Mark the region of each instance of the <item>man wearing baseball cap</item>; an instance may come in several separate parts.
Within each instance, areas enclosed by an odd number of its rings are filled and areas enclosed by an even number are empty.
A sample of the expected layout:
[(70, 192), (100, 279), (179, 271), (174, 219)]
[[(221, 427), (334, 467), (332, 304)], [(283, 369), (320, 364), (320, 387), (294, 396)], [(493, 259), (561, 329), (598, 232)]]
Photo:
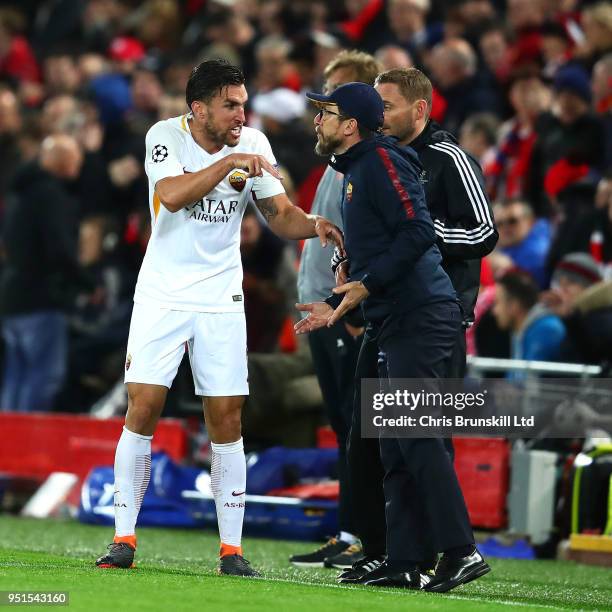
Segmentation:
[[(331, 155), (329, 164), (344, 175), (342, 211), (346, 253), (350, 262), (350, 281), (334, 289), (334, 295), (324, 302), (298, 305), (298, 309), (310, 313), (295, 326), (298, 333), (306, 333), (334, 323), (359, 304), (370, 334), (376, 336), (380, 355), (380, 375), (389, 379), (406, 378), (439, 379), (447, 377), (453, 345), (461, 323), (461, 314), (454, 289), (442, 267), (433, 224), (419, 180), (421, 166), (413, 150), (396, 146), (396, 140), (380, 135), (384, 117), (384, 104), (374, 88), (363, 83), (347, 83), (327, 96), (313, 93), (306, 95), (320, 110), (315, 119), (317, 138), (316, 152), (322, 155)], [(367, 575), (363, 583), (375, 586), (390, 586), (444, 592), (484, 575), (490, 568), (476, 550), (465, 504), (454, 470), (441, 438), (380, 437), (380, 448), (385, 474), (384, 480), (387, 526), (387, 560)], [(434, 549), (444, 554), (435, 578), (421, 574), (418, 566), (428, 557), (433, 543)]]

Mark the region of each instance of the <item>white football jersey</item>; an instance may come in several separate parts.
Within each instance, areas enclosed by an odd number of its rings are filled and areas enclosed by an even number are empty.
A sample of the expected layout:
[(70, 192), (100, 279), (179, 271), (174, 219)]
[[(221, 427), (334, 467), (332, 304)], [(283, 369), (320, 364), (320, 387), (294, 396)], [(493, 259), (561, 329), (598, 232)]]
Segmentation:
[(198, 171), (235, 152), (262, 154), (271, 164), (277, 164), (265, 134), (248, 127), (243, 127), (239, 144), (234, 147), (225, 146), (217, 153), (210, 155), (194, 141), (189, 128), (188, 115), (157, 122), (147, 133), (145, 168), (149, 183), (149, 200), (152, 224), (152, 233), (137, 281), (134, 301), (143, 304), (151, 303), (163, 308), (204, 312), (243, 312), (242, 269), (240, 250), (240, 230), (241, 220), (252, 191), (258, 199), (269, 197), (285, 192), (282, 183), (265, 171), (263, 177), (247, 178), (246, 172), (239, 170), (232, 171), (213, 190), (198, 201), (172, 214), (164, 207), (155, 191), (156, 182), (164, 178)]

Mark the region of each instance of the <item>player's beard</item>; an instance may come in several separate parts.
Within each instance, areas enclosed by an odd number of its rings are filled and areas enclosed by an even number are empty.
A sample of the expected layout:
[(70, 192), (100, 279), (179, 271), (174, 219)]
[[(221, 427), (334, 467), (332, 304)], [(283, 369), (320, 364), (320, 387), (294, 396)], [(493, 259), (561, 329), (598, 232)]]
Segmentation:
[(239, 138), (237, 139), (231, 132), (232, 128), (223, 130), (216, 125), (211, 117), (209, 115), (204, 125), (204, 130), (209, 139), (217, 145), (220, 146), (226, 146), (235, 147), (239, 142)]
[(342, 140), (336, 136), (325, 136), (319, 132), (318, 135), (318, 139), (317, 143), (315, 147), (315, 151), (318, 155), (322, 156), (326, 156), (330, 155), (336, 151), (340, 146), (342, 144)]

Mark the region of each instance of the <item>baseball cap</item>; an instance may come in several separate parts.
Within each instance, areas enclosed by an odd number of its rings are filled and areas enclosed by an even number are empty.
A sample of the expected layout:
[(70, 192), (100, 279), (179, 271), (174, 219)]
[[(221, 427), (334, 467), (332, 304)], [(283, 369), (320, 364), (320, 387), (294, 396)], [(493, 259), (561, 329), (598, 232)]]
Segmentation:
[(359, 82), (351, 82), (338, 87), (329, 95), (318, 94), (313, 92), (307, 92), (305, 96), (321, 109), (336, 108), (346, 117), (355, 118), (359, 124), (373, 131), (377, 131), (384, 123), (384, 104), (378, 92), (370, 85)]
[(591, 87), (588, 73), (582, 68), (576, 65), (569, 65), (559, 68), (554, 77), (553, 87), (557, 91), (568, 91), (583, 99), (587, 103), (591, 103)]

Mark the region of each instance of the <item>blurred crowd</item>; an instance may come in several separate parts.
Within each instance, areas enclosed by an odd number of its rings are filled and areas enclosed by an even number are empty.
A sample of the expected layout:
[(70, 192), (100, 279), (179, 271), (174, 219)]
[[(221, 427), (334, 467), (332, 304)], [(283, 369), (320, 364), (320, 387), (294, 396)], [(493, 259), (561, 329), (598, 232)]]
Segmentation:
[[(134, 284), (150, 231), (146, 176), (143, 169), (144, 134), (157, 120), (188, 113), (183, 90), (192, 67), (203, 60), (221, 56), (243, 67), (249, 90), (248, 124), (265, 131), (286, 177), (285, 185), (293, 201), (308, 212), (326, 161), (314, 154), (313, 114), (302, 93), (322, 88), (324, 67), (344, 49), (358, 49), (374, 54), (383, 70), (416, 66), (428, 74), (435, 86), (432, 118), (459, 137), (461, 145), (482, 164), (500, 236), (498, 247), (484, 263), (476, 323), (469, 333), (470, 351), (479, 355), (595, 363), (612, 360), (612, 3), (569, 0), (16, 0), (0, 5), (0, 226), (2, 231), (0, 297), (4, 344), (4, 373), (0, 409), (40, 409), (85, 410), (121, 378)], [(299, 245), (285, 244), (270, 232), (254, 210), (246, 214), (241, 233), (250, 352), (301, 351), (291, 332)], [(54, 379), (40, 382), (33, 367), (25, 386), (22, 372), (47, 359), (56, 365)], [(42, 333), (60, 337), (58, 354), (37, 354), (35, 344)], [(44, 397), (31, 397), (46, 384)]]

